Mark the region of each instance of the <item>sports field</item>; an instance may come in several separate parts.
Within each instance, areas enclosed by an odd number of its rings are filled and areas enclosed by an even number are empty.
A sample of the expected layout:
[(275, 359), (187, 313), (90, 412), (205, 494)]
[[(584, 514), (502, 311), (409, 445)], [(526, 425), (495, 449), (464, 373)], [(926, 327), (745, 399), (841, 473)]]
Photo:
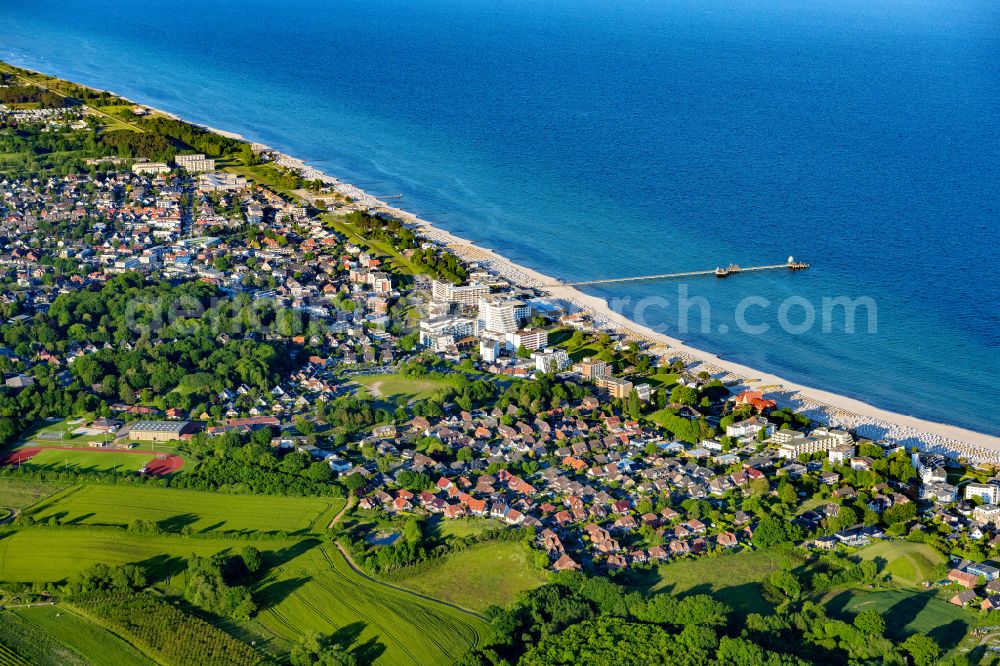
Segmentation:
[(486, 624), (477, 618), (435, 602), (364, 579), (352, 570), (334, 546), (317, 544), (277, 569), (272, 569), (254, 594), (262, 608), (257, 621), (274, 634), (295, 642), (310, 632), (334, 633), (337, 641), (351, 646), (360, 663), (420, 665), (451, 663), (480, 640), (480, 635), (487, 630)]
[(418, 567), (415, 575), (395, 581), (398, 585), (480, 612), (492, 605), (505, 605), (511, 603), (518, 592), (540, 586), (546, 582), (546, 574), (531, 563), (531, 548), (524, 543), (495, 541), (483, 543), (445, 557), (437, 564), (429, 568)]
[(63, 524), (122, 526), (137, 518), (157, 522), (164, 530), (177, 532), (188, 525), (194, 532), (226, 531), (257, 532), (294, 532), (324, 527), (326, 516), (335, 514), (345, 503), (341, 498), (314, 498), (227, 494), (140, 486), (78, 485), (67, 489), (34, 507), (30, 515), (40, 523), (54, 516)]
[(63, 448), (48, 448), (30, 447), (12, 451), (0, 464), (15, 464), (24, 469), (41, 469), (61, 471), (86, 472), (132, 471), (137, 472), (156, 457), (156, 455), (133, 452)]

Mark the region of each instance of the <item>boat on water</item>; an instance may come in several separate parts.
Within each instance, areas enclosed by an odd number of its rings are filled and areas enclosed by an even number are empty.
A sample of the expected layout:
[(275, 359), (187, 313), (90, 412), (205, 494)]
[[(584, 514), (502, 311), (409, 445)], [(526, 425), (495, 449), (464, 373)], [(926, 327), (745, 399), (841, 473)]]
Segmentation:
[(725, 268), (717, 267), (715, 270), (715, 275), (720, 278), (725, 277), (737, 273), (741, 271), (741, 267), (735, 264), (731, 264)]

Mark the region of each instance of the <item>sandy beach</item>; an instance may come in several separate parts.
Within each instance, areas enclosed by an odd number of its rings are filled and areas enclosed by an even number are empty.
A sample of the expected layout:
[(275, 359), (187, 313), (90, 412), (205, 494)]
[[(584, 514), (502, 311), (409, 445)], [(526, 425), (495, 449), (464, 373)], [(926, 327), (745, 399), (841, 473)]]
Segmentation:
[[(440, 228), (408, 211), (392, 206), (357, 187), (325, 173), (294, 157), (254, 142), (254, 151), (270, 153), (276, 164), (300, 171), (304, 178), (322, 180), (333, 189), (362, 206), (389, 214), (413, 226), (423, 238), (446, 246), (461, 258), (503, 277), (517, 286), (538, 290), (591, 317), (598, 327), (649, 343), (651, 351), (667, 359), (680, 358), (690, 367), (709, 372), (713, 376), (736, 384), (736, 389), (759, 390), (783, 407), (790, 407), (825, 425), (850, 429), (862, 437), (891, 441), (928, 451), (944, 453), (971, 461), (1000, 464), (1000, 438), (955, 426), (888, 411), (859, 400), (788, 381), (780, 377), (723, 359), (637, 323), (612, 309), (604, 300), (560, 283), (557, 279), (516, 263), (496, 252)], [(238, 134), (202, 125), (207, 129), (224, 136), (245, 141), (250, 140)]]

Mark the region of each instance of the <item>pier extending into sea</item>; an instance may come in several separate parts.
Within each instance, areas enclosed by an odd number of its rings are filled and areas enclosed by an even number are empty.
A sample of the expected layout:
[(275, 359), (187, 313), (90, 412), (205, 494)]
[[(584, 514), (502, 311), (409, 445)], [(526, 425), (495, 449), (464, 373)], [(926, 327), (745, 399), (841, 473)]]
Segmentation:
[(726, 267), (719, 267), (709, 270), (694, 271), (611, 278), (579, 281), (560, 283), (564, 286), (583, 286), (640, 281), (645, 281), (680, 278), (713, 276), (721, 278), (740, 273), (779, 270), (803, 270), (809, 268), (809, 264), (795, 261), (793, 257), (789, 257), (786, 263), (780, 264), (743, 267), (733, 264)]

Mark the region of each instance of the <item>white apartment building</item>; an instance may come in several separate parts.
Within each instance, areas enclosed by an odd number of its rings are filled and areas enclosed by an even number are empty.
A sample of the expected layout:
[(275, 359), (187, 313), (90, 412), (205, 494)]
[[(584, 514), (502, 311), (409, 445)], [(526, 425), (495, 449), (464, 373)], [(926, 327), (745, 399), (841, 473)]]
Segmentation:
[(535, 363), (535, 367), (537, 371), (547, 373), (554, 373), (563, 369), (569, 365), (569, 357), (565, 350), (561, 349), (546, 348), (544, 351), (535, 352), (531, 356)]
[(451, 340), (445, 346), (458, 339), (477, 335), (478, 327), (476, 320), (464, 318), (451, 317), (435, 320), (421, 320), (420, 325), (420, 343), (439, 350), (444, 342), (442, 338), (450, 336)]
[(499, 355), (499, 343), (495, 340), (482, 338), (479, 346), (480, 356), (483, 361), (489, 363), (494, 363), (497, 359)]
[(478, 304), (480, 325), (483, 330), (500, 334), (515, 333), (524, 322), (531, 317), (531, 308), (525, 302), (518, 300), (499, 300), (480, 298)]
[(436, 301), (454, 303), (469, 306), (477, 305), (480, 298), (487, 296), (490, 292), (490, 288), (486, 285), (479, 283), (475, 283), (463, 286), (457, 286), (445, 281), (434, 280), (432, 284), (432, 298)]
[(735, 438), (755, 438), (763, 427), (765, 430), (766, 436), (770, 437), (774, 432), (774, 425), (762, 417), (755, 416), (736, 423), (731, 424), (726, 427), (726, 435)]
[(772, 441), (782, 442), (777, 450), (780, 457), (795, 461), (800, 455), (829, 451), (835, 448), (853, 445), (853, 438), (850, 433), (842, 430), (822, 428), (817, 428), (808, 436), (803, 436), (799, 433), (794, 433), (799, 436), (788, 437), (788, 433), (796, 431), (776, 431), (772, 437)]
[(505, 339), (508, 350), (518, 350), (521, 346), (530, 351), (538, 350), (545, 348), (548, 344), (548, 331), (544, 329), (527, 329), (505, 334)]
[(190, 154), (188, 155), (179, 155), (175, 156), (174, 160), (177, 166), (190, 172), (208, 172), (215, 171), (215, 160), (207, 157), (203, 154)]
[(171, 169), (166, 163), (156, 162), (141, 161), (133, 163), (132, 170), (135, 174), (150, 175), (156, 175), (168, 173)]
[(986, 504), (996, 504), (1000, 503), (1000, 485), (992, 483), (969, 483), (964, 490), (964, 499), (969, 500), (975, 498), (979, 499)]

